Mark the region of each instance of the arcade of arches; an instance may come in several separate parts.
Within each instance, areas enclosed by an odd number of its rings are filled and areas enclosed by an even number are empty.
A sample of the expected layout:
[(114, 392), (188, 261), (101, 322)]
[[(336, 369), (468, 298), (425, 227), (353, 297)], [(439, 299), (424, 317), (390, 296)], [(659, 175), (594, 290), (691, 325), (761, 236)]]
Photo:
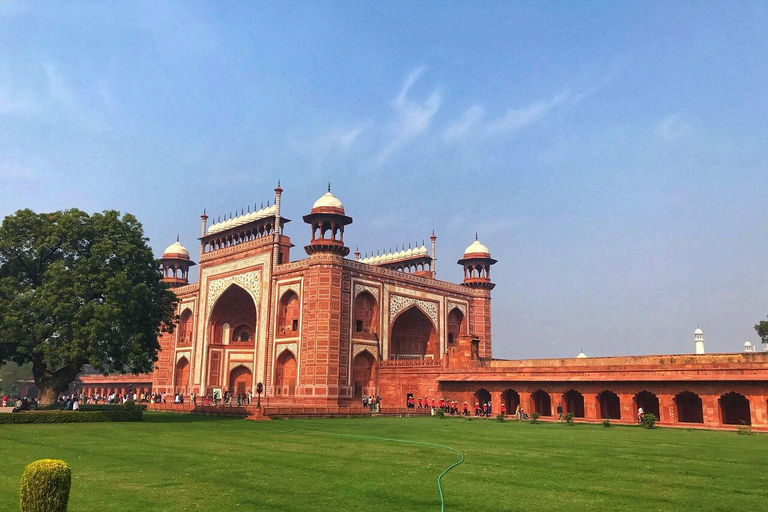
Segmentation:
[(412, 306), (397, 317), (391, 331), (391, 340), (390, 355), (392, 359), (419, 359), (430, 358), (437, 359), (438, 346), (435, 328), (429, 318), (416, 306)]
[(504, 403), (508, 415), (513, 415), (518, 405), (528, 414), (537, 413), (544, 418), (555, 418), (557, 405), (562, 404), (564, 413), (572, 413), (575, 418), (588, 421), (607, 419), (621, 423), (634, 423), (638, 421), (638, 412), (641, 407), (645, 414), (653, 414), (662, 425), (691, 424), (713, 427), (720, 425), (755, 425), (755, 407), (768, 406), (768, 400), (763, 404), (753, 404), (744, 393), (730, 391), (716, 397), (710, 397), (707, 403), (698, 393), (682, 388), (671, 390), (666, 384), (658, 389), (651, 386), (637, 391), (623, 387), (601, 388), (594, 384), (582, 386), (552, 388), (541, 382), (533, 386), (523, 382), (516, 382), (514, 388), (502, 382), (490, 383), (471, 391), (463, 390), (460, 382), (449, 382), (440, 390), (438, 396), (474, 403), (490, 400), (494, 405)]

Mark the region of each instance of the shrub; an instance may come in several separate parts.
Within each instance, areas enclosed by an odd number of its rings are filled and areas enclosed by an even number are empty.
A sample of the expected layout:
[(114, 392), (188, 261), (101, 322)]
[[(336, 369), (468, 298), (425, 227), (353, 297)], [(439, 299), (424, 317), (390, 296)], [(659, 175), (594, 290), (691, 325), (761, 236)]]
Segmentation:
[(533, 424), (538, 424), (540, 415), (538, 412), (533, 412), (535, 413), (532, 413), (530, 417), (531, 417), (530, 423)]
[(128, 411), (135, 410), (136, 406), (135, 402), (131, 400), (127, 400), (122, 406), (123, 409)]
[(741, 420), (741, 425), (737, 427), (737, 433), (740, 435), (752, 435), (753, 433), (752, 427), (749, 425), (743, 420)]
[(499, 413), (496, 417), (499, 422), (503, 422), (505, 421), (505, 417), (504, 414)]
[(643, 427), (648, 428), (646, 429), (651, 429), (655, 428), (655, 425), (657, 421), (657, 418), (654, 414), (650, 413), (645, 413), (643, 416), (642, 423)]
[(574, 414), (572, 413), (566, 413), (564, 417), (567, 425), (572, 426), (574, 425)]
[(21, 481), (20, 496), (20, 512), (66, 512), (71, 486), (71, 471), (69, 467), (64, 461), (52, 459), (43, 459), (28, 464), (24, 470)]
[(0, 424), (19, 424), (68, 423), (118, 422), (138, 421), (141, 421), (144, 413), (140, 410), (127, 411), (123, 410), (112, 410), (110, 411), (31, 411), (18, 413), (0, 414)]
[(612, 423), (610, 419), (609, 418), (605, 418), (602, 422), (602, 425), (607, 428), (612, 426)]
[(437, 413), (436, 415), (439, 419), (443, 419), (445, 418), (445, 414), (443, 409), (437, 409)]

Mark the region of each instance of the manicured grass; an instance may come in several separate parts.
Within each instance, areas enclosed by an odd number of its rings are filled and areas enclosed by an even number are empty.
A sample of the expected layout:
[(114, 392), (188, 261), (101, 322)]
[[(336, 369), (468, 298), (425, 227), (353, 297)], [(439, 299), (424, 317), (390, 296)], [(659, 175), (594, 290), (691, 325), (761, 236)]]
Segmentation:
[(432, 442), (454, 447), (466, 453), (466, 461), (443, 478), (447, 510), (587, 510), (698, 511), (767, 510), (768, 435), (741, 436), (734, 433), (627, 427), (605, 428), (599, 425), (529, 424), (510, 421), (419, 418), (371, 418), (253, 422), (237, 419), (154, 413), (145, 413), (145, 422), (112, 424), (0, 425), (0, 490), (0, 510), (18, 510), (17, 488), (24, 465), (39, 458), (61, 458), (70, 464), (74, 475), (69, 512), (204, 511), (439, 511), (436, 476), (459, 457), (455, 452), (426, 446), (334, 435), (372, 436)]

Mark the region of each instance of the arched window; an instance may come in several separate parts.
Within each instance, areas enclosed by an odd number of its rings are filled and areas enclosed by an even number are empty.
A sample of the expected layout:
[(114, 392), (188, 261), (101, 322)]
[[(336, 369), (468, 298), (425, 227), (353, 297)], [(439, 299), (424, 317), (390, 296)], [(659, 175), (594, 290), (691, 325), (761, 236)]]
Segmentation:
[(182, 313), (179, 318), (178, 329), (178, 336), (177, 340), (179, 345), (186, 345), (191, 343), (192, 327), (192, 311), (187, 308)]
[(491, 401), (491, 395), (489, 391), (484, 388), (479, 388), (474, 394), (475, 404), (479, 403), (482, 410), (483, 404)]
[(584, 418), (585, 414), (584, 409), (584, 398), (582, 394), (575, 390), (572, 389), (563, 394), (563, 400), (565, 404), (565, 412), (573, 414), (577, 418)]
[(544, 390), (538, 389), (531, 394), (531, 400), (532, 410), (542, 416), (552, 416), (551, 400), (550, 395), (546, 392)]
[(639, 391), (634, 397), (636, 407), (635, 411), (637, 412), (639, 408), (642, 408), (645, 414), (653, 414), (659, 420), (661, 420), (660, 415), (659, 399), (654, 393), (647, 391)]
[(677, 421), (685, 423), (703, 423), (703, 406), (701, 398), (695, 393), (688, 391), (684, 391), (673, 397), (677, 412)]
[(617, 394), (609, 390), (604, 390), (598, 394), (598, 402), (600, 407), (601, 417), (605, 419), (621, 419), (621, 415), (620, 400)]
[(232, 331), (232, 343), (254, 343), (254, 329), (250, 326), (246, 324), (241, 324)]
[(502, 394), (502, 400), (506, 407), (507, 414), (515, 414), (517, 407), (520, 403), (520, 397), (518, 392), (512, 389), (506, 389)]
[(378, 310), (377, 303), (373, 295), (365, 291), (355, 297), (354, 308), (354, 332), (357, 337), (376, 339), (378, 327)]
[(279, 304), (278, 319), (277, 326), (278, 330), (277, 337), (295, 337), (299, 335), (299, 321), (300, 305), (298, 295), (292, 291), (287, 291), (281, 298)]
[(465, 333), (465, 329), (464, 314), (457, 308), (453, 308), (448, 315), (448, 343), (452, 344), (457, 342), (459, 337)]
[(749, 400), (744, 396), (735, 392), (730, 392), (721, 396), (718, 401), (720, 406), (722, 423), (728, 425), (751, 425), (751, 416)]

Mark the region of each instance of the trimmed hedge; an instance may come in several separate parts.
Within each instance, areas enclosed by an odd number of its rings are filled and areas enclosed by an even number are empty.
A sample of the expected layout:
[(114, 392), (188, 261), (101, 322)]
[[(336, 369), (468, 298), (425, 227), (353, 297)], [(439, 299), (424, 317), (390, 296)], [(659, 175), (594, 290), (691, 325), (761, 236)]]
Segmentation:
[(33, 423), (37, 424), (48, 423), (83, 423), (106, 422), (133, 422), (142, 421), (143, 413), (141, 410), (134, 410), (130, 411), (122, 410), (114, 410), (112, 411), (28, 411), (17, 413), (12, 413), (0, 414), (0, 424), (28, 424)]
[[(126, 404), (130, 403), (134, 404), (134, 409), (147, 410), (147, 404), (136, 404), (130, 401), (129, 401), (124, 404), (79, 404), (80, 411), (115, 411), (130, 410), (131, 406), (126, 407)], [(57, 403), (47, 406), (43, 406), (33, 407), (32, 410), (45, 411), (64, 411), (63, 404)]]
[(20, 512), (66, 512), (67, 508), (71, 485), (71, 471), (68, 465), (62, 460), (50, 459), (43, 459), (31, 463), (26, 466), (21, 480), (20, 493)]

